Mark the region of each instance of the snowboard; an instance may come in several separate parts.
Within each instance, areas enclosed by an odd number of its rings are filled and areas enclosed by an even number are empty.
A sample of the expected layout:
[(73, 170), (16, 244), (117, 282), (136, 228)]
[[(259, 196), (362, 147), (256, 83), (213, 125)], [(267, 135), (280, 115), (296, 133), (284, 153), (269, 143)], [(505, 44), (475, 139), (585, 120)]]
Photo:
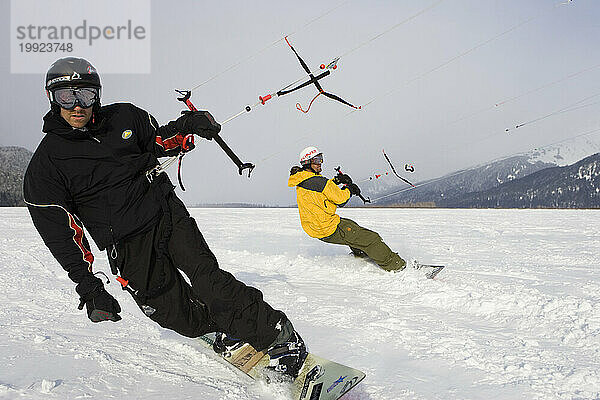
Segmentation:
[(416, 263), (413, 267), (414, 268), (418, 270), (422, 269), (426, 270), (426, 274), (425, 276), (429, 279), (433, 279), (446, 267), (442, 265), (433, 265)]
[[(297, 378), (291, 383), (291, 399), (296, 400), (336, 400), (360, 383), (366, 376), (362, 371), (328, 360), (313, 354), (309, 352)], [(270, 381), (269, 375), (277, 374), (276, 372), (264, 369), (269, 365), (269, 357), (266, 353), (256, 350), (250, 345), (246, 343), (230, 352), (226, 352), (219, 354), (213, 353), (218, 357), (253, 379), (257, 380)], [(201, 344), (212, 352), (215, 339), (215, 333), (209, 333), (198, 338)]]
[[(413, 268), (418, 270), (423, 269), (426, 271), (425, 277), (429, 279), (433, 279), (446, 267), (443, 265), (436, 265), (424, 264), (413, 261), (411, 264)], [(350, 251), (349, 255), (355, 258), (362, 259), (374, 265), (379, 266), (364, 253), (358, 255)], [(401, 272), (402, 270), (398, 271), (392, 271), (395, 272)]]

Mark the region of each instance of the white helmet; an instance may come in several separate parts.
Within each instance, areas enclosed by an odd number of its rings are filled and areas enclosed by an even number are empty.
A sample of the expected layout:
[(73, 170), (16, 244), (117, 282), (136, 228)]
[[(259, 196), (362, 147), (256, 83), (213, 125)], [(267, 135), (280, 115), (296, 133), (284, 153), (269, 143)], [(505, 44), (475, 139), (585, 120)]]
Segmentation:
[(310, 164), (310, 160), (314, 157), (321, 153), (320, 152), (317, 148), (313, 146), (308, 146), (310, 147), (307, 147), (301, 151), (299, 156), (300, 160), (300, 164), (303, 165)]

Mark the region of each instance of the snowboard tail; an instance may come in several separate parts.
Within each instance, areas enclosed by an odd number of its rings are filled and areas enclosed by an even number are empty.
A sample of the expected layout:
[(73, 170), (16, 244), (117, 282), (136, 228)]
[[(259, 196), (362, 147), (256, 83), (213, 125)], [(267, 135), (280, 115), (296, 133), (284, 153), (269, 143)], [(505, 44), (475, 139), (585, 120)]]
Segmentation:
[(423, 269), (427, 269), (426, 276), (429, 279), (433, 279), (446, 267), (442, 265), (438, 265), (420, 264), (418, 263), (414, 265), (414, 268), (418, 270)]
[(294, 382), (293, 397), (294, 400), (337, 400), (363, 380), (366, 376), (363, 372), (347, 366), (327, 360), (313, 354), (309, 353), (300, 373)]
[[(438, 265), (422, 264), (415, 261), (411, 264), (414, 269), (420, 270), (421, 269), (427, 270), (425, 275), (427, 279), (433, 279), (446, 267), (443, 265)], [(365, 252), (357, 253), (353, 251), (348, 254), (356, 258), (360, 258), (366, 261), (375, 265), (379, 265), (375, 261), (368, 257)], [(394, 270), (391, 272), (398, 272), (404, 270)]]
[[(366, 376), (362, 371), (322, 358), (309, 352), (306, 358), (297, 378), (292, 382), (292, 400), (337, 400), (363, 380)], [(269, 354), (255, 350), (251, 345), (245, 343), (239, 347), (229, 352), (221, 353), (220, 357), (230, 365), (254, 379), (269, 382), (269, 378), (265, 369), (269, 364)], [(210, 333), (199, 338), (201, 344), (212, 351), (215, 340), (215, 333)]]

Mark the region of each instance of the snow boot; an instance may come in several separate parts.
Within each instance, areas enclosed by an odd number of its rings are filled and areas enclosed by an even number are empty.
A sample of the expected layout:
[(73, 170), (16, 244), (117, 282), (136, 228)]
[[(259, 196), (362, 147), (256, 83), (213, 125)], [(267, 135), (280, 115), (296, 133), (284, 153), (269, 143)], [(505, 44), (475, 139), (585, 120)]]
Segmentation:
[(216, 332), (215, 342), (213, 344), (213, 349), (216, 353), (226, 355), (224, 354), (230, 353), (235, 350), (243, 346), (245, 342), (239, 339), (235, 339), (228, 336), (224, 333), (220, 332)]
[(308, 354), (308, 352), (304, 342), (298, 333), (294, 329), (290, 321), (286, 319), (284, 323), (280, 321), (281, 327), (281, 331), (276, 339), (266, 351), (270, 358), (269, 366), (267, 368), (289, 376), (293, 379), (297, 377), (301, 369)]
[(351, 252), (350, 254), (357, 258), (368, 258), (368, 255), (363, 251), (357, 248), (350, 247)]
[(389, 272), (396, 272), (403, 271), (406, 267), (406, 261), (400, 257), (397, 253), (391, 253), (390, 258), (380, 265), (381, 268)]

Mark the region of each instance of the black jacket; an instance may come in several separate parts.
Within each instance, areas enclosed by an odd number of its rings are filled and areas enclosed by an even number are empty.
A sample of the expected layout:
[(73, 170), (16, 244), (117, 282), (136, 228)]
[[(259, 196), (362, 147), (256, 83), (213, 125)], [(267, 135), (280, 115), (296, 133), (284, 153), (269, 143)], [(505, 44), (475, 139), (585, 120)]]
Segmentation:
[[(32, 157), (24, 178), (24, 198), (35, 226), (49, 249), (74, 282), (79, 283), (90, 278), (92, 264), (94, 259), (82, 228), (85, 227), (99, 248), (103, 250), (119, 240), (147, 230), (158, 221), (161, 211), (161, 202), (145, 175), (146, 171), (158, 164), (158, 157), (176, 155), (179, 151), (183, 136), (176, 131), (174, 121), (161, 128), (149, 113), (131, 104), (119, 103), (102, 107), (93, 117), (87, 128), (75, 130), (59, 115), (51, 111), (44, 118), (43, 130), (46, 134)], [(166, 174), (162, 174), (164, 183), (171, 185)]]

